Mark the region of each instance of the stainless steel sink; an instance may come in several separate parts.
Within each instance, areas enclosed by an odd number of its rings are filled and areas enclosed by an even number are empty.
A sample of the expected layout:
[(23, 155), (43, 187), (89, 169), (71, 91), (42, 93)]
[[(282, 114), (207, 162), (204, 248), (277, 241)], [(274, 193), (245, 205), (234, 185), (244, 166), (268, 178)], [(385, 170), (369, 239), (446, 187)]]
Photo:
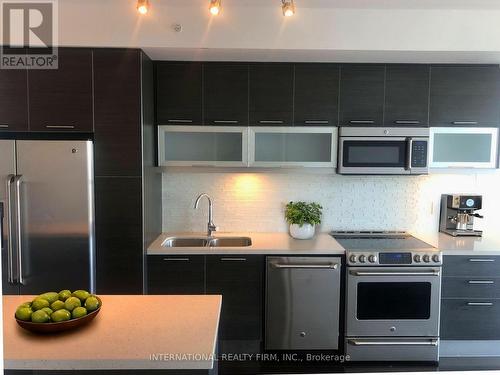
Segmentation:
[(251, 238), (247, 237), (221, 237), (219, 238), (214, 238), (210, 241), (210, 245), (208, 246), (215, 247), (244, 247), (251, 246), (252, 242)]
[(209, 239), (201, 237), (202, 238), (184, 237), (170, 237), (163, 242), (162, 246), (167, 247), (205, 247), (209, 244)]
[(169, 237), (163, 242), (162, 246), (167, 247), (245, 247), (253, 245), (250, 237), (213, 237), (212, 238), (206, 237)]

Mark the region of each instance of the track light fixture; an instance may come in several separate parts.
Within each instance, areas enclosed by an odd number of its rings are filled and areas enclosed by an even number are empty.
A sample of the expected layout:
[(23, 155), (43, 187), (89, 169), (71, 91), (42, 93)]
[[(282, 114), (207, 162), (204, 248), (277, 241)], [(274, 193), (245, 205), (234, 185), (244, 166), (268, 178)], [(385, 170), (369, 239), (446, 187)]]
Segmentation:
[(219, 14), (220, 13), (222, 8), (221, 4), (221, 0), (210, 0), (209, 10), (211, 14), (215, 16)]
[(140, 14), (144, 15), (145, 14), (149, 11), (149, 0), (138, 0), (137, 3), (137, 10)]
[(294, 0), (282, 0), (282, 7), (283, 15), (286, 17), (290, 17), (294, 15), (295, 13), (295, 7)]

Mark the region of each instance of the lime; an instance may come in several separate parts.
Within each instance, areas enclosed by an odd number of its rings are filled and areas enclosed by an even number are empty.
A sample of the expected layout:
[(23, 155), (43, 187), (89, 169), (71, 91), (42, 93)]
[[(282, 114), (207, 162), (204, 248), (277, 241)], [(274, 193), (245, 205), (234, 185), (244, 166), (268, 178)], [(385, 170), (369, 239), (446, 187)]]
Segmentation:
[(42, 307), (41, 311), (45, 311), (49, 316), (50, 318), (50, 316), (53, 312), (53, 310), (51, 308), (47, 307), (43, 308)]
[(49, 307), (50, 303), (45, 299), (38, 297), (33, 301), (32, 306), (31, 306), (34, 311), (39, 310), (45, 307)]
[(32, 303), (33, 302), (29, 301), (27, 302), (26, 302), (20, 305), (19, 307), (31, 307)]
[(75, 318), (79, 318), (84, 316), (87, 315), (87, 309), (84, 307), (76, 307), (72, 312), (72, 317)]
[(58, 295), (59, 295), (59, 300), (64, 301), (70, 297), (72, 295), (70, 290), (63, 290), (61, 291), (60, 291)]
[(84, 302), (90, 295), (90, 293), (84, 290), (76, 290), (76, 291), (72, 293), (72, 296), (79, 298), (81, 302)]
[(88, 311), (92, 311), (96, 310), (99, 306), (99, 302), (97, 298), (95, 296), (91, 296), (85, 300), (85, 307)]
[(28, 307), (19, 307), (16, 311), (15, 315), (17, 319), (25, 321), (29, 321), (31, 320), (32, 310)]
[(52, 303), (50, 307), (53, 311), (56, 311), (64, 308), (65, 307), (65, 303), (62, 301), (56, 301)]
[(59, 322), (66, 321), (71, 319), (71, 313), (67, 310), (63, 309), (55, 311), (51, 314), (51, 318), (53, 322)]
[(71, 311), (77, 307), (80, 307), (81, 305), (81, 300), (76, 297), (70, 297), (64, 302), (65, 308), (66, 310)]
[(41, 298), (47, 300), (49, 303), (50, 304), (54, 302), (59, 299), (59, 297), (58, 293), (54, 292), (48, 292), (40, 295), (39, 298)]
[(31, 316), (31, 321), (35, 323), (45, 323), (49, 321), (50, 320), (50, 316), (43, 310), (40, 310), (33, 312)]

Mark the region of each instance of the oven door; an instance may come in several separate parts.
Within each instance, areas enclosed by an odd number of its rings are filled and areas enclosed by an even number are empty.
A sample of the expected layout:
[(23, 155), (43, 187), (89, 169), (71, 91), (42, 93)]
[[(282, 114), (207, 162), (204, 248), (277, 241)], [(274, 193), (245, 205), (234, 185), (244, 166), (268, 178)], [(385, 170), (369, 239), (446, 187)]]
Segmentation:
[(338, 171), (341, 174), (398, 174), (400, 175), (411, 174), (410, 155), (410, 142), (408, 138), (404, 137), (340, 137)]
[(439, 336), (440, 297), (441, 271), (440, 267), (378, 267), (374, 268), (348, 267), (347, 295), (346, 336), (407, 336), (422, 336), (435, 337)]

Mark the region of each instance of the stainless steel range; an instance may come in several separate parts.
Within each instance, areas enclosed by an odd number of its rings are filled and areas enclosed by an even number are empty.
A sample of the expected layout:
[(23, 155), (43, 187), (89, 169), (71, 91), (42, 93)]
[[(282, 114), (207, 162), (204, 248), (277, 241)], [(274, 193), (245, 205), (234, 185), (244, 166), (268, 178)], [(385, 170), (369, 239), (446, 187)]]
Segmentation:
[(346, 325), (345, 342), (346, 353), (355, 361), (438, 361), (439, 351), (439, 324), (442, 254), (434, 247), (404, 232), (332, 232), (332, 236), (346, 249), (347, 267)]

